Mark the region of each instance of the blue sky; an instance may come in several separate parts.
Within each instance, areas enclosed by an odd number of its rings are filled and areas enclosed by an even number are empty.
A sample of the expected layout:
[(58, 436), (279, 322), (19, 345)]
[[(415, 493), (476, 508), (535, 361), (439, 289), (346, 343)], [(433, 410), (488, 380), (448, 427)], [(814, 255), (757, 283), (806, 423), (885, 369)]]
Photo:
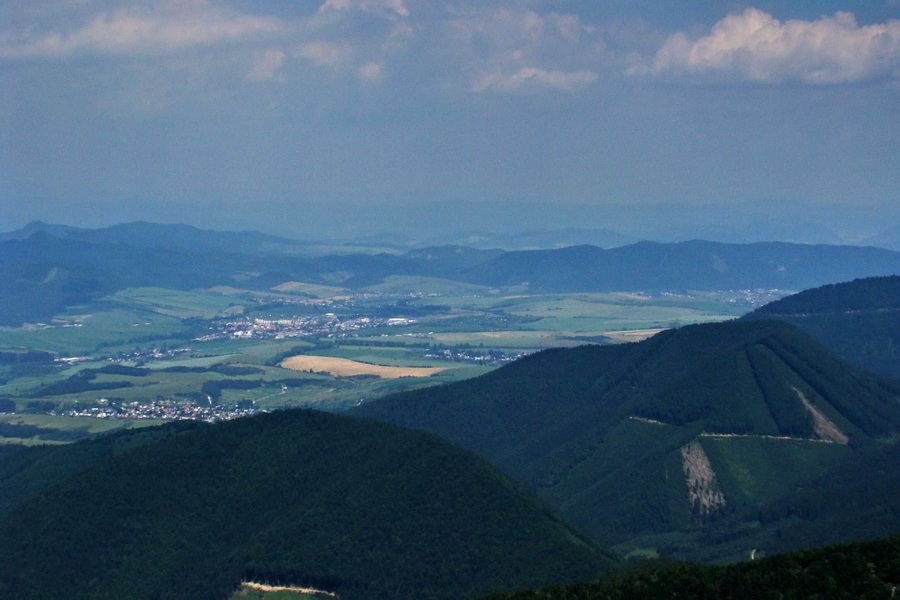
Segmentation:
[(0, 4), (0, 228), (11, 229), (33, 219), (90, 226), (130, 220), (181, 221), (213, 228), (270, 228), (280, 232), (340, 229), (335, 222), (356, 220), (374, 230), (417, 226), (395, 219), (406, 209), (434, 206), (437, 213), (461, 206), (534, 204), (547, 207), (546, 225), (563, 224), (570, 207), (632, 207), (639, 215), (655, 204), (752, 206), (756, 214), (782, 215), (790, 207), (826, 214), (882, 214), (884, 227), (900, 222), (900, 3), (895, 0), (773, 2), (642, 0), (619, 2), (560, 0), (318, 0), (314, 1), (194, 0), (14, 0)]

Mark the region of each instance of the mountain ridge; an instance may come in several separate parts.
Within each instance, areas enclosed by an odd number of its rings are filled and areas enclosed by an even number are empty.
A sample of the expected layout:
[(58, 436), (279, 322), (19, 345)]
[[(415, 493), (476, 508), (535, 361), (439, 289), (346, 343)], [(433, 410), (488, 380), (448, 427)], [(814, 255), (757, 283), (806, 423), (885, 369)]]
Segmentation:
[(766, 305), (741, 318), (747, 320), (776, 318), (801, 328), (853, 365), (870, 370), (883, 376), (900, 379), (900, 275), (867, 278), (809, 289)]
[[(69, 307), (91, 301), (129, 286), (159, 286), (185, 290), (239, 283), (241, 288), (267, 290), (292, 281), (357, 289), (382, 283), (392, 276), (433, 277), (509, 291), (544, 293), (629, 291), (666, 292), (739, 289), (800, 289), (867, 276), (890, 275), (900, 272), (900, 253), (876, 248), (763, 243), (741, 245), (699, 241), (670, 244), (646, 242), (605, 250), (592, 246), (576, 246), (554, 250), (501, 252), (452, 246), (423, 248), (400, 255), (387, 253), (304, 256), (294, 251), (300, 246), (272, 242), (267, 235), (252, 233), (205, 232), (184, 226), (130, 225), (93, 231), (102, 237), (91, 241), (68, 236), (58, 237), (50, 231), (35, 231), (25, 239), (0, 240), (0, 324), (17, 326), (27, 322), (47, 321)], [(154, 237), (159, 229), (179, 234)]]
[(855, 454), (886, 443), (900, 432), (900, 385), (848, 367), (796, 327), (776, 321), (739, 321), (682, 327), (635, 344), (551, 350), (531, 356), (479, 378), (427, 390), (394, 395), (357, 407), (355, 413), (437, 433), (468, 447), (529, 486), (573, 520), (608, 543), (621, 544), (641, 536), (700, 530), (731, 513), (748, 514), (816, 479)]

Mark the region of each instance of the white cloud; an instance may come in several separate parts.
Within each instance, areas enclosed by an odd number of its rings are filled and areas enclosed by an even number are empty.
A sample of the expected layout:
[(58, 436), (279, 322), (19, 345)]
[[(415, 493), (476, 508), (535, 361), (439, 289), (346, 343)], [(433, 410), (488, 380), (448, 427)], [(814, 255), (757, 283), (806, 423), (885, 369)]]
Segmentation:
[(329, 42), (317, 41), (303, 44), (294, 49), (293, 56), (306, 59), (310, 61), (315, 65), (321, 67), (344, 67), (352, 63), (353, 57), (353, 49), (348, 43), (340, 42)]
[(524, 67), (512, 75), (496, 74), (489, 74), (481, 77), (470, 87), (471, 91), (479, 93), (488, 91), (505, 92), (515, 92), (521, 90), (548, 89), (569, 92), (577, 91), (593, 83), (599, 79), (599, 75), (595, 72), (584, 70), (572, 72), (550, 71), (532, 67)]
[(113, 54), (131, 54), (158, 53), (224, 42), (231, 42), (275, 33), (282, 29), (282, 24), (275, 19), (243, 14), (217, 7), (204, 0), (182, 0), (156, 3), (152, 6), (128, 6), (97, 14), (84, 25), (69, 31), (51, 30), (38, 33), (32, 30), (0, 33), (0, 55), (13, 58), (42, 57), (58, 58), (82, 52), (91, 52)]
[(383, 77), (383, 66), (377, 62), (369, 62), (362, 65), (359, 69), (359, 77), (364, 82), (380, 82)]
[(276, 73), (281, 67), (284, 61), (286, 55), (282, 50), (276, 49), (271, 49), (255, 53), (252, 70), (248, 75), (248, 79), (255, 81), (261, 81), (274, 78)]
[(497, 9), (476, 10), (456, 15), (446, 25), (443, 44), (455, 58), (470, 91), (478, 93), (488, 91), (510, 93), (520, 91), (547, 90), (569, 92), (581, 90), (599, 79), (596, 67), (605, 47), (593, 28), (583, 23), (574, 15), (553, 13), (541, 14), (534, 11), (505, 7)]
[(891, 20), (881, 24), (859, 26), (851, 13), (841, 12), (812, 21), (796, 20), (780, 21), (765, 12), (751, 8), (723, 19), (714, 26), (709, 35), (693, 40), (683, 33), (672, 35), (659, 50), (650, 64), (633, 71), (654, 74), (692, 74), (771, 83), (794, 81), (816, 84), (834, 84), (900, 76), (900, 20)]
[(457, 15), (449, 21), (453, 32), (461, 42), (470, 43), (476, 39), (482, 42), (501, 46), (506, 45), (519, 45), (543, 44), (566, 45), (577, 44), (584, 37), (593, 33), (595, 28), (582, 23), (577, 15), (551, 13), (543, 15), (531, 10), (515, 10), (508, 8), (501, 8), (487, 11), (474, 11)]
[(409, 16), (409, 11), (404, 5), (404, 0), (328, 0), (319, 8), (322, 12), (330, 10), (343, 11), (359, 10), (367, 12), (391, 12), (404, 17)]
[[(190, 77), (197, 86), (225, 89), (234, 81), (283, 81), (318, 77), (312, 70), (295, 67), (304, 62), (339, 76), (326, 81), (354, 80), (364, 83), (408, 84), (442, 90), (511, 92), (541, 90), (575, 92), (596, 81), (608, 54), (599, 33), (576, 15), (539, 11), (540, 3), (513, 1), (478, 2), (467, 0), (434, 3), (411, 0), (319, 0), (316, 13), (276, 18), (234, 9), (224, 0), (76, 0), (50, 15), (24, 17), (16, 29), (0, 26), (0, 60), (44, 59), (61, 61), (90, 55), (94, 64), (124, 69), (151, 56), (159, 60), (159, 78), (170, 76), (176, 89), (183, 89), (179, 79), (189, 77), (174, 61), (191, 62), (204, 77)], [(36, 7), (57, 0), (34, 0)]]

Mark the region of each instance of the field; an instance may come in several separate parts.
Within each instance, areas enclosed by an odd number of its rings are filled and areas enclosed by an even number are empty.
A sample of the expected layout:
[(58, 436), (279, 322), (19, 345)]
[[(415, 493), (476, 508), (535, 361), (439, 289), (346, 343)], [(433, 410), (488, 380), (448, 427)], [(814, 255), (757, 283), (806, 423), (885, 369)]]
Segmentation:
[(242, 314), (247, 303), (238, 301), (228, 296), (208, 293), (179, 291), (161, 288), (131, 288), (117, 293), (110, 298), (112, 300), (134, 308), (141, 308), (153, 312), (183, 319), (195, 317), (204, 318)]
[(280, 363), (280, 367), (291, 370), (324, 373), (338, 377), (369, 375), (387, 379), (406, 377), (428, 377), (444, 370), (443, 368), (386, 366), (327, 356), (297, 355), (286, 359)]
[[(15, 406), (17, 418), (41, 418), (40, 430), (7, 427), (0, 440), (34, 443), (64, 441), (122, 426), (124, 416), (152, 423), (157, 418), (232, 418), (250, 411), (295, 406), (340, 410), (390, 393), (477, 376), (528, 353), (559, 346), (637, 341), (668, 327), (733, 318), (751, 309), (741, 293), (699, 294), (687, 296), (628, 294), (583, 294), (524, 295), (422, 277), (393, 277), (358, 294), (342, 288), (289, 281), (263, 292), (227, 287), (187, 292), (156, 288), (132, 288), (63, 314), (47, 325), (0, 329), (0, 349), (17, 352), (38, 350), (57, 360), (27, 364), (0, 364), (0, 400)], [(87, 416), (113, 412), (118, 418), (98, 419)]]
[[(118, 430), (156, 425), (162, 422), (157, 420), (110, 420), (85, 417), (56, 417), (48, 415), (14, 414), (0, 414), (0, 431), (4, 431), (0, 438), (0, 443), (18, 443), (28, 445), (39, 443), (43, 444), (64, 443)], [(18, 438), (15, 432), (19, 432)]]

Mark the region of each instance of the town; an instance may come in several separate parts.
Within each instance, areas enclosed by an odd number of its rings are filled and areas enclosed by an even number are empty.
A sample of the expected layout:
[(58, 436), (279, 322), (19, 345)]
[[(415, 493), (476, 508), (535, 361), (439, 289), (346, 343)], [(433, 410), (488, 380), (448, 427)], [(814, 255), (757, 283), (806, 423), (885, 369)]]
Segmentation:
[(181, 399), (161, 399), (146, 401), (121, 403), (102, 398), (97, 400), (96, 405), (91, 407), (58, 409), (51, 410), (46, 413), (53, 416), (87, 417), (109, 419), (148, 419), (171, 420), (196, 420), (208, 422), (224, 421), (252, 415), (262, 411), (256, 410), (250, 400), (227, 404), (215, 404), (203, 406), (195, 400)]
[(194, 341), (208, 341), (222, 339), (244, 340), (272, 338), (276, 339), (297, 338), (311, 336), (323, 336), (327, 337), (344, 336), (351, 332), (382, 327), (394, 327), (415, 324), (415, 320), (403, 318), (385, 318), (361, 317), (342, 319), (331, 313), (327, 313), (323, 316), (307, 317), (294, 317), (283, 319), (246, 318), (232, 321), (218, 322), (211, 326), (212, 332), (195, 338)]

